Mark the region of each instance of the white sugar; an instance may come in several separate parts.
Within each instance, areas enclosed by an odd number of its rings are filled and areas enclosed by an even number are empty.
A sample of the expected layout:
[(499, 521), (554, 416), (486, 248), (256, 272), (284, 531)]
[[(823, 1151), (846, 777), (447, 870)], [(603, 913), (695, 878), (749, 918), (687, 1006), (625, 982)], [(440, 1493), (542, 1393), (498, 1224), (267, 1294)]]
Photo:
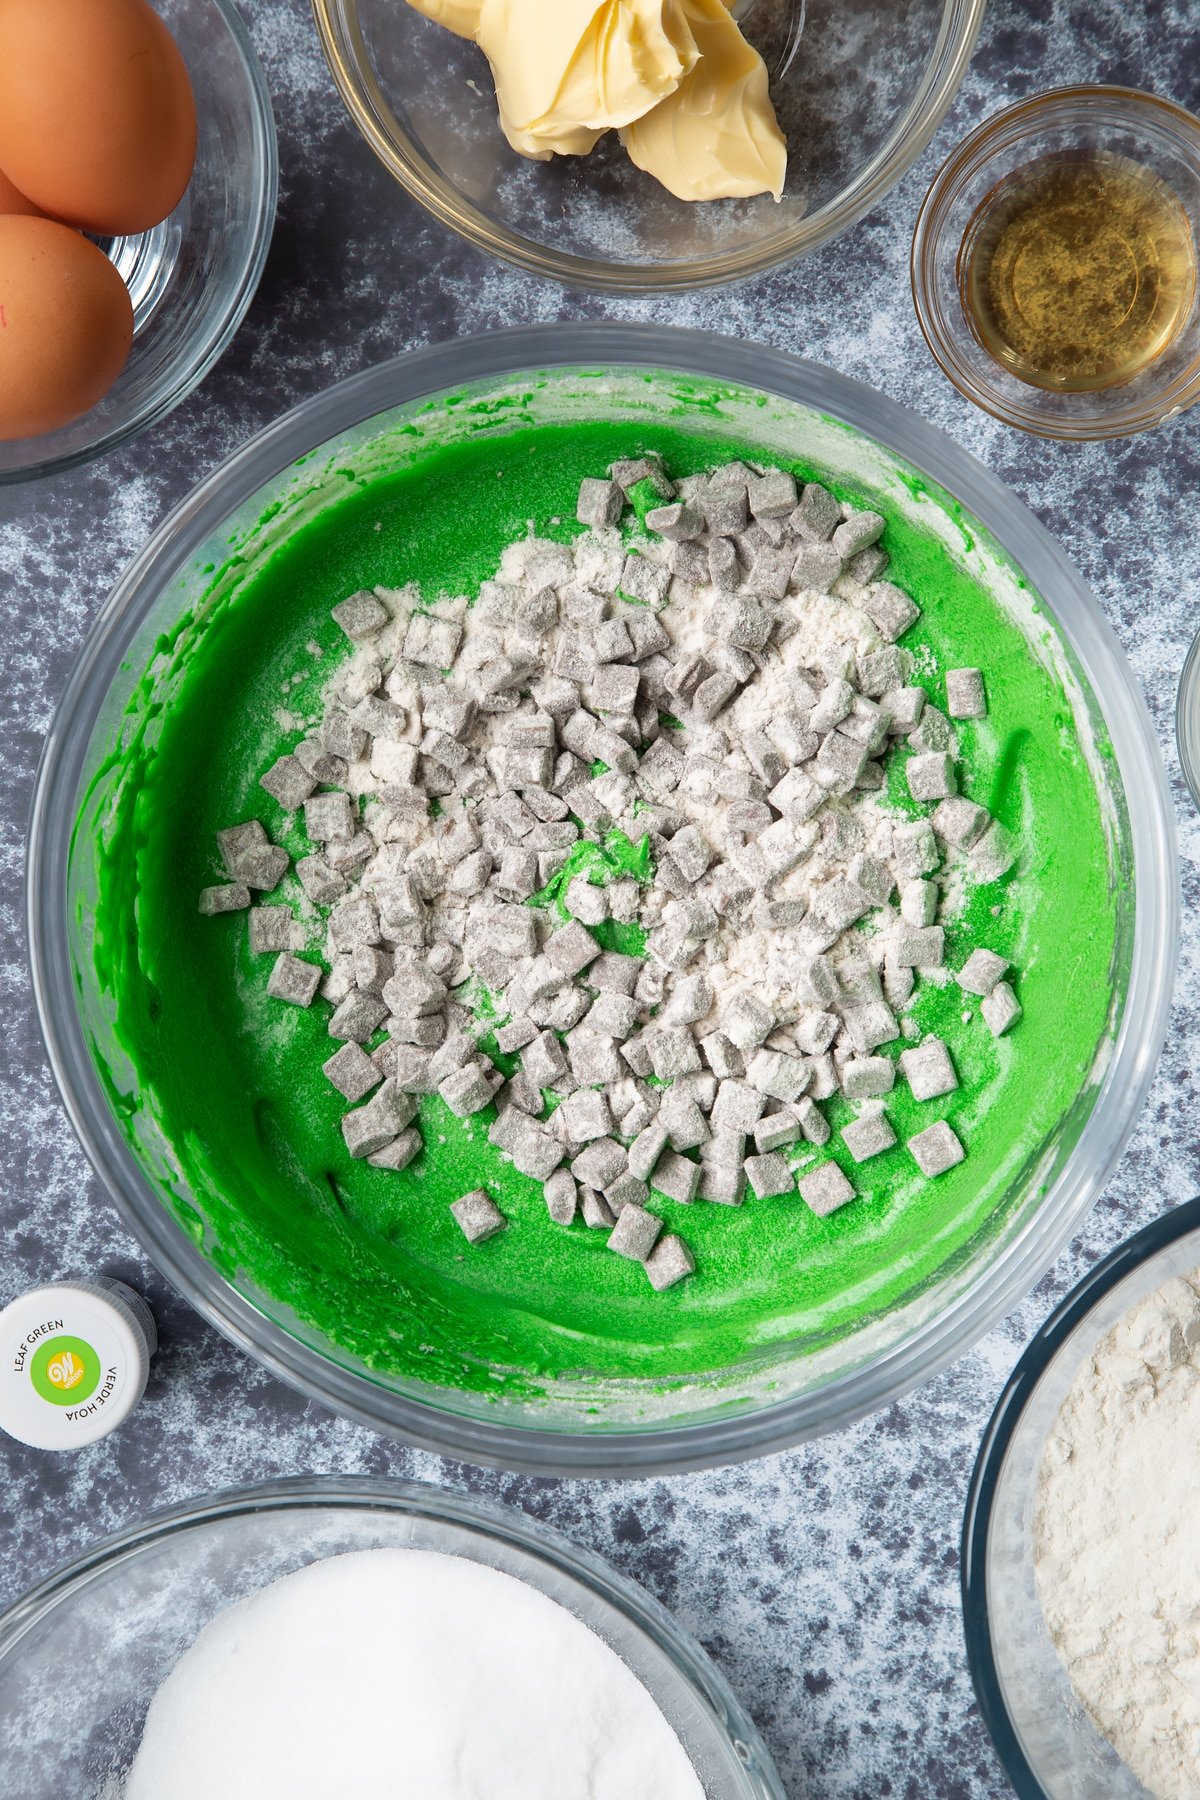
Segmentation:
[(567, 1795), (616, 1800), (643, 1793), (659, 1800), (703, 1800), (703, 1790), (683, 1748), (650, 1695), (616, 1653), (572, 1613), (521, 1581), (468, 1559), (415, 1549), (355, 1552), (312, 1564), (218, 1614), (167, 1675), (151, 1706), (123, 1800), (327, 1800), (332, 1795), (369, 1795), (374, 1800), (556, 1800)]

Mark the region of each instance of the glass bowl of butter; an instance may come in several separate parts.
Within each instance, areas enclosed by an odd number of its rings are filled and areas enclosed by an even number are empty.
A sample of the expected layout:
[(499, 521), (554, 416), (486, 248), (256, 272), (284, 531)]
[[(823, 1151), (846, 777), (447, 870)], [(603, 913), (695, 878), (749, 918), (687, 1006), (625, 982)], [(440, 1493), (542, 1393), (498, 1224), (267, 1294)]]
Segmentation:
[(845, 231), (891, 190), (928, 144), (965, 73), (987, 0), (894, 0), (887, 8), (861, 0), (562, 0), (547, 19), (537, 0), (312, 0), (323, 48), (347, 109), (369, 144), (402, 186), (436, 218), (479, 247), (529, 272), (584, 289), (629, 292), (685, 290), (741, 280), (796, 258)]

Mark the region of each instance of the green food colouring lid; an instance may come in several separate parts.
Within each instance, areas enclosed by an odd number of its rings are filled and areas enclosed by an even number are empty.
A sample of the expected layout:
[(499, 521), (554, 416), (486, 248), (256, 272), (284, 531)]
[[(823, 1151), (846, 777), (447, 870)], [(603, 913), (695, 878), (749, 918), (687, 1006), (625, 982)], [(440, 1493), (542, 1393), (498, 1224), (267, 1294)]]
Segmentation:
[(91, 1281), (63, 1281), (35, 1289), (0, 1310), (0, 1428), (31, 1447), (47, 1450), (69, 1450), (91, 1444), (117, 1427), (141, 1401), (158, 1338), (154, 1318), (142, 1297), (119, 1281), (101, 1278)]

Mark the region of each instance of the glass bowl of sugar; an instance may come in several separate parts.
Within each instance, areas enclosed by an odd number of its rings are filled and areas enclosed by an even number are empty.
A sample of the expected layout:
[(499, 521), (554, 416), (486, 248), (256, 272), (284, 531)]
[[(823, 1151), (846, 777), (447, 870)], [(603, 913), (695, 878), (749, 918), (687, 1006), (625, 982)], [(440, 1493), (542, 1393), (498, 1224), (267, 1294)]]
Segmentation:
[[(782, 1800), (783, 1790), (752, 1722), (703, 1650), (662, 1607), (594, 1555), (518, 1511), (418, 1483), (304, 1477), (209, 1496), (157, 1514), (94, 1546), (33, 1590), (0, 1619), (0, 1756), (7, 1790), (31, 1800), (106, 1800), (143, 1790), (138, 1754), (151, 1701), (178, 1662), (213, 1622), (290, 1577), (325, 1588), (325, 1630), (330, 1594), (370, 1552), (425, 1552), (405, 1567), (404, 1582), (433, 1583), (429, 1651), (454, 1639), (438, 1619), (438, 1589), (475, 1604), (479, 1627), (512, 1633), (536, 1656), (547, 1641), (569, 1650), (577, 1675), (606, 1669), (629, 1708), (625, 1740), (613, 1746), (595, 1792), (611, 1792), (621, 1757), (657, 1740), (657, 1767), (670, 1767), (669, 1791), (721, 1800)], [(279, 1651), (294, 1680), (274, 1719), (284, 1721), (297, 1692), (295, 1654), (322, 1690), (319, 1705), (334, 1747), (309, 1715), (292, 1715), (292, 1737), (308, 1734), (312, 1764), (326, 1754), (347, 1774), (371, 1769), (370, 1720), (354, 1733), (355, 1699), (321, 1663), (327, 1636), (310, 1658), (297, 1642)], [(254, 1769), (271, 1768), (269, 1790), (294, 1794), (305, 1783), (279, 1774), (291, 1751), (283, 1744), (277, 1761), (255, 1763), (264, 1752), (262, 1714), (273, 1670), (256, 1668), (245, 1717), (222, 1703), (219, 1722), (227, 1773), (218, 1790), (228, 1796), (265, 1791)], [(459, 1633), (459, 1676), (434, 1691), (430, 1729), (398, 1751), (392, 1732), (400, 1700), (387, 1704), (389, 1781), (402, 1779), (406, 1756), (438, 1756), (455, 1740), (455, 1713), (488, 1704), (483, 1687), (472, 1693)], [(495, 1792), (516, 1792), (521, 1720), (496, 1720)], [(200, 1721), (220, 1670), (197, 1671), (188, 1664), (187, 1731)], [(403, 1629), (384, 1618), (372, 1656), (403, 1658)], [(262, 1613), (239, 1607), (239, 1645), (252, 1659)], [(202, 1755), (203, 1728), (190, 1742), (186, 1763)], [(194, 1792), (195, 1769), (182, 1766), (181, 1792)], [(370, 1569), (398, 1568), (395, 1554), (375, 1560)], [(459, 1792), (451, 1772), (437, 1792)]]
[(1192, 1791), (1198, 1704), (1194, 1684), (1200, 1582), (1189, 1550), (1200, 1444), (1195, 1424), (1200, 1388), (1200, 1199), (1192, 1199), (1144, 1228), (1097, 1265), (1043, 1324), (1012, 1373), (983, 1439), (968, 1498), (962, 1544), (963, 1608), (968, 1657), (981, 1712), (1006, 1774), (1021, 1800), (1157, 1800)]

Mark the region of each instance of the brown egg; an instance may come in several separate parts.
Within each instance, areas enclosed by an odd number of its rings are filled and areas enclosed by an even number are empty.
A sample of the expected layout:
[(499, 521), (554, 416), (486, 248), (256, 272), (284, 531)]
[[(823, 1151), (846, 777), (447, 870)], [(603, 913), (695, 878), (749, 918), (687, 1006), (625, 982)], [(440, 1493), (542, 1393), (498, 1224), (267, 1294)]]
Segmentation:
[(0, 215), (44, 216), (38, 207), (16, 188), (0, 168)]
[(133, 332), (133, 312), (128, 290), (114, 267), (95, 245), (72, 229), (51, 219), (0, 215), (0, 441), (37, 436), (56, 429), (88, 411), (112, 387), (129, 357)]
[(0, 0), (0, 168), (39, 209), (55, 218), (97, 234), (129, 235), (148, 229), (173, 211), (188, 184), (195, 157), (197, 127), (193, 93), (183, 60), (167, 28), (145, 0)]

